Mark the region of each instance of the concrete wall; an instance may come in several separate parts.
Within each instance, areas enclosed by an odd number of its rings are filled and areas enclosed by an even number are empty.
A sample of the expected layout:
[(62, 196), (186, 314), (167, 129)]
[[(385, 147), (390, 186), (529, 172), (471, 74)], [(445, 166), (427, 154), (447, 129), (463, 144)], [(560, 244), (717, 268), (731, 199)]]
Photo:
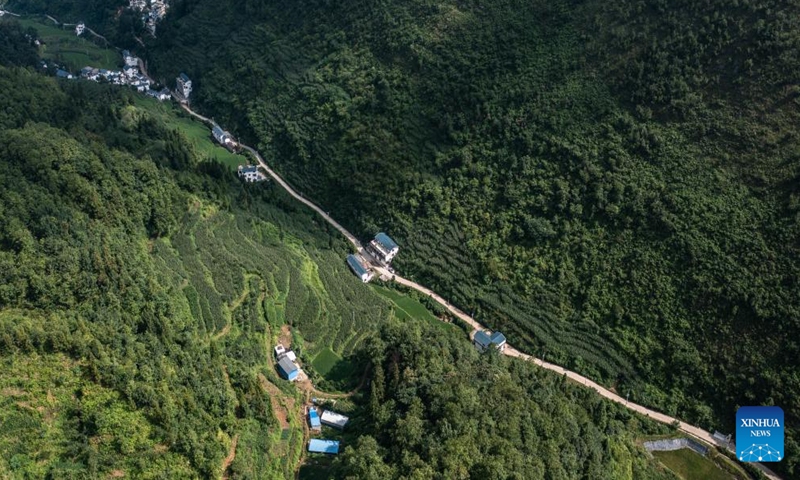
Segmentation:
[(708, 448), (691, 439), (685, 438), (680, 438), (678, 439), (672, 439), (652, 441), (644, 442), (644, 447), (649, 451), (666, 451), (677, 450), (683, 448), (689, 448), (704, 456), (708, 453)]

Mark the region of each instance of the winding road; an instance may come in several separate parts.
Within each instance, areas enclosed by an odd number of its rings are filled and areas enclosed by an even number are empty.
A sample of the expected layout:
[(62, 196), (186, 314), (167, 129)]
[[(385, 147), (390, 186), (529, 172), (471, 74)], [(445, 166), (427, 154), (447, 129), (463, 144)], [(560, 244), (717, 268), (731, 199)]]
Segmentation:
[[(603, 397), (658, 422), (666, 424), (677, 424), (678, 430), (705, 443), (718, 446), (734, 453), (729, 445), (714, 438), (711, 433), (700, 428), (681, 421), (675, 418), (629, 401), (584, 376), (538, 358), (524, 353), (508, 344), (502, 353), (507, 356), (529, 361), (543, 368), (557, 373), (594, 390)], [(251, 147), (240, 143), (238, 145), (252, 154), (257, 160), (260, 166), (283, 188), (293, 197), (315, 211), (347, 238), (360, 253), (363, 247), (356, 237), (343, 227), (318, 206), (294, 190), (290, 185), (268, 166), (259, 153)], [(373, 266), (374, 270), (400, 284), (423, 293), (442, 305), (451, 313), (472, 327), (471, 338), (477, 330), (487, 330), (487, 328), (431, 290), (415, 282), (392, 273), (382, 266)], [(781, 478), (761, 463), (750, 463), (770, 479), (781, 480)], [(214, 121), (194, 112), (186, 103), (180, 104), (188, 113), (212, 126), (217, 125)]]

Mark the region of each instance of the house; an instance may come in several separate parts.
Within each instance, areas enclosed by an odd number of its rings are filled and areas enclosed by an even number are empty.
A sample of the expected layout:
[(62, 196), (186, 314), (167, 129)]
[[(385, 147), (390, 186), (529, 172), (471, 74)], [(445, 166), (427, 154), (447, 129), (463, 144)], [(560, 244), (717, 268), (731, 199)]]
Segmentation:
[(240, 165), (237, 170), (239, 178), (244, 178), (246, 182), (257, 182), (261, 181), (266, 180), (266, 176), (259, 170), (257, 166), (251, 165), (244, 166)]
[(287, 350), (285, 353), (286, 358), (293, 362), (296, 362), (297, 358), (296, 354), (291, 350)]
[(216, 124), (212, 129), (212, 134), (217, 142), (224, 146), (230, 146), (234, 143), (232, 135), (229, 132), (221, 130), (223, 129)]
[(290, 381), (294, 381), (297, 377), (299, 373), (299, 367), (285, 356), (283, 356), (278, 362), (278, 369), (281, 375), (286, 379)]
[(85, 24), (82, 22), (81, 22), (76, 25), (75, 30), (76, 35), (79, 36), (83, 34), (85, 30)]
[(123, 50), (122, 55), (125, 66), (136, 67), (138, 67), (139, 61), (138, 57), (133, 56), (128, 50)]
[(130, 79), (136, 77), (138, 74), (138, 68), (128, 65), (127, 65), (123, 68), (123, 72), (126, 77)]
[(372, 273), (362, 262), (356, 255), (350, 254), (347, 258), (347, 262), (353, 272), (360, 278), (362, 282), (366, 283), (370, 281), (373, 277)]
[(171, 99), (171, 93), (169, 89), (165, 87), (163, 89), (158, 92), (158, 97), (157, 95), (158, 100), (162, 101), (166, 101)]
[(56, 73), (56, 76), (60, 78), (72, 79), (73, 77), (70, 73), (62, 69), (58, 69)]
[(507, 340), (503, 334), (499, 332), (495, 332), (490, 334), (484, 331), (477, 331), (473, 338), (473, 344), (481, 351), (485, 351), (488, 347), (494, 347), (500, 351), (504, 350), (507, 344)]
[(308, 413), (309, 423), (312, 430), (317, 431), (321, 431), (321, 424), (319, 416), (315, 407), (310, 407)]
[(81, 77), (89, 79), (91, 79), (92, 76), (95, 69), (94, 70), (91, 66), (87, 66), (81, 69)]
[(177, 78), (177, 88), (183, 97), (188, 100), (192, 91), (192, 83), (188, 76), (184, 73), (181, 73)]
[(339, 441), (316, 439), (311, 439), (309, 442), (308, 451), (312, 453), (338, 454), (339, 450)]
[(284, 355), (286, 351), (284, 346), (280, 344), (279, 344), (274, 347), (274, 348), (275, 355), (278, 360), (282, 355)]
[(383, 232), (379, 232), (371, 242), (367, 246), (367, 248), (376, 259), (384, 264), (388, 265), (399, 251), (399, 247), (388, 235)]
[(340, 429), (343, 429), (350, 419), (346, 416), (328, 410), (324, 410), (321, 416), (321, 422), (326, 425)]

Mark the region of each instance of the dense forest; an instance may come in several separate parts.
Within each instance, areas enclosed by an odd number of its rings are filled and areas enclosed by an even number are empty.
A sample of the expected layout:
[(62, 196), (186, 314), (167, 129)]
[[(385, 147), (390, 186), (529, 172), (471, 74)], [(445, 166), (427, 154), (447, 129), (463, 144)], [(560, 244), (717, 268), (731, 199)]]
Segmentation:
[(366, 412), (361, 424), (363, 431), (356, 444), (348, 446), (336, 465), (336, 477), (361, 480), (404, 479), (443, 479), (462, 478), (485, 479), (518, 478), (673, 479), (671, 472), (653, 468), (653, 463), (637, 453), (630, 432), (653, 428), (653, 424), (644, 424), (623, 407), (604, 401), (593, 392), (542, 370), (529, 363), (509, 360), (495, 353), (482, 355), (457, 336), (446, 336), (416, 325), (389, 324), (367, 348), (373, 372)]
[(800, 379), (795, 358), (800, 358), (800, 146), (797, 130), (800, 95), (800, 5), (776, 0), (724, 1), (475, 1), (323, 2), (245, 2), (233, 5), (209, 0), (180, 0), (147, 50), (152, 69), (165, 79), (185, 70), (196, 82), (195, 105), (258, 147), (283, 174), (351, 230), (366, 236), (382, 228), (392, 233), (403, 249), (395, 264), (399, 272), (429, 286), (491, 327), (503, 330), (514, 345), (594, 377), (639, 401), (709, 429), (733, 433), (737, 406), (775, 403), (788, 412), (787, 460), (777, 467), (789, 476), (797, 476)]
[[(369, 388), (355, 398), (350, 442), (328, 473), (341, 478), (429, 478), (487, 474), (486, 478), (676, 478), (643, 452), (635, 440), (643, 435), (668, 433), (668, 427), (652, 423), (534, 366), (492, 355), (479, 355), (458, 329), (394, 317), (391, 303), (352, 276), (342, 260), (348, 247), (344, 240), (275, 185), (242, 186), (229, 169), (202, 155), (182, 132), (156, 113), (158, 104), (119, 87), (47, 78), (25, 67), (0, 68), (0, 283), (0, 478), (220, 478), (294, 478), (304, 444), (304, 428), (293, 410), (288, 423), (276, 417), (276, 397), (288, 405), (301, 399), (295, 386), (279, 379), (272, 365), (272, 346), (285, 325), (291, 326), (293, 348), (307, 366), (324, 349), (344, 359), (356, 380), (366, 371)], [(25, 65), (25, 46), (0, 43), (0, 57)], [(312, 365), (306, 369), (319, 385), (335, 389), (347, 384), (315, 373)], [(16, 28), (0, 20), (0, 31), (17, 32)], [(235, 460), (226, 464), (226, 457), (234, 446)], [(397, 434), (406, 440), (402, 445), (391, 441)]]

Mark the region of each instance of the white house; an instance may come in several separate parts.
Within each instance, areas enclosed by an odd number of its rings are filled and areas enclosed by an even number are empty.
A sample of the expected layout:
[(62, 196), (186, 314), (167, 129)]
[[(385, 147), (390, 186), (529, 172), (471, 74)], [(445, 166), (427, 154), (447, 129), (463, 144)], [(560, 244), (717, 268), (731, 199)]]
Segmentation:
[(192, 83), (188, 76), (185, 73), (181, 73), (177, 78), (177, 88), (183, 97), (188, 100), (190, 95), (192, 91)]
[(123, 50), (122, 53), (123, 59), (126, 66), (134, 67), (138, 67), (139, 61), (138, 57), (132, 56), (128, 50)]
[(257, 166), (251, 165), (244, 166), (240, 165), (237, 170), (238, 172), (238, 176), (243, 179), (247, 182), (257, 182), (261, 181), (266, 180), (266, 176), (259, 170)]
[(234, 142), (232, 135), (229, 132), (221, 130), (223, 129), (216, 124), (212, 129), (212, 134), (216, 141), (222, 145), (227, 147), (231, 146)]
[(387, 265), (389, 264), (399, 251), (399, 246), (386, 234), (380, 231), (371, 242), (367, 246), (370, 253), (379, 261)]
[(85, 24), (82, 22), (81, 22), (76, 25), (75, 30), (76, 35), (79, 36), (83, 34), (85, 30)]

